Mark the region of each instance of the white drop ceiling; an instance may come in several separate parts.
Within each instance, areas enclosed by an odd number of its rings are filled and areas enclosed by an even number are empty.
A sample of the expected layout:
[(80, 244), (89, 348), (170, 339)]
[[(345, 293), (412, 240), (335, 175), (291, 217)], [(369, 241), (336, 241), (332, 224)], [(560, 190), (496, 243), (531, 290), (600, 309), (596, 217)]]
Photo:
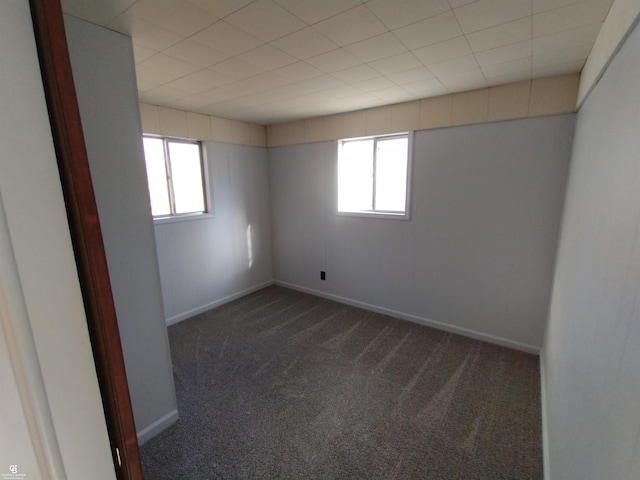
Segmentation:
[(378, 106), (581, 70), (613, 0), (91, 0), (62, 0), (64, 12), (133, 37), (139, 95), (141, 102), (265, 125)]

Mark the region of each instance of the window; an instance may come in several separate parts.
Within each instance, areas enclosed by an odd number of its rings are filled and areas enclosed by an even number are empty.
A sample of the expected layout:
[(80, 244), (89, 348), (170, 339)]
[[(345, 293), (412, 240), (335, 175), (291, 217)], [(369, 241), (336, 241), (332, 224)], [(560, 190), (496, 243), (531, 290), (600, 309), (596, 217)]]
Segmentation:
[(144, 136), (143, 140), (146, 168), (153, 217), (165, 217), (201, 214), (207, 212), (204, 176), (204, 168), (199, 142)]
[(341, 140), (338, 145), (338, 212), (345, 214), (384, 216), (391, 216), (408, 219), (408, 192), (410, 167), (409, 134)]

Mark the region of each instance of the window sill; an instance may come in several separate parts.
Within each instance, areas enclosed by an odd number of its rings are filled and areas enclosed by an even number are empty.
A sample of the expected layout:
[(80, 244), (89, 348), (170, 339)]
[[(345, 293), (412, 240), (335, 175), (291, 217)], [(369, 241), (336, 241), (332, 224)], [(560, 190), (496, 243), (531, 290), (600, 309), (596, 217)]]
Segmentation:
[(161, 217), (154, 217), (153, 220), (154, 225), (161, 225), (165, 224), (182, 222), (191, 221), (195, 221), (211, 219), (215, 218), (214, 214), (208, 213), (200, 213), (196, 214), (190, 214), (180, 215)]
[(410, 216), (409, 213), (392, 213), (386, 212), (364, 211), (355, 211), (351, 212), (343, 211), (338, 211), (336, 215), (341, 216), (353, 217), (370, 218), (386, 219), (395, 220), (410, 220)]

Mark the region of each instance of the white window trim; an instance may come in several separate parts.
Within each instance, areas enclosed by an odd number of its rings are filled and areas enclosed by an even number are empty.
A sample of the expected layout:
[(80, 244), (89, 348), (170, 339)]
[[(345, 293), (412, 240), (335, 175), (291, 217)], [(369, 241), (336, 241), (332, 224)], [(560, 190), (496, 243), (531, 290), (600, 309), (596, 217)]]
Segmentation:
[(195, 143), (199, 144), (201, 158), (202, 178), (205, 207), (205, 212), (199, 212), (156, 216), (152, 216), (154, 224), (163, 224), (211, 219), (215, 218), (213, 199), (211, 195), (209, 171), (207, 153), (204, 142), (192, 139), (149, 134), (143, 134), (143, 137), (155, 138), (170, 141), (174, 141), (186, 143)]
[[(336, 142), (335, 181), (336, 188), (334, 198), (335, 206), (334, 210), (337, 216), (386, 219), (389, 220), (411, 220), (411, 200), (412, 194), (411, 189), (412, 183), (414, 131), (409, 131), (390, 134), (376, 135), (341, 139)], [(342, 142), (358, 140), (386, 138), (400, 137), (407, 136), (408, 141), (407, 162), (406, 207), (404, 213), (391, 212), (376, 210), (367, 211), (363, 210), (359, 211), (340, 211), (338, 203), (338, 184), (339, 180), (338, 159)]]
[(182, 214), (170, 216), (159, 216), (153, 217), (154, 224), (164, 224), (181, 222), (203, 220), (216, 218), (211, 212), (206, 212), (204, 213), (196, 213)]

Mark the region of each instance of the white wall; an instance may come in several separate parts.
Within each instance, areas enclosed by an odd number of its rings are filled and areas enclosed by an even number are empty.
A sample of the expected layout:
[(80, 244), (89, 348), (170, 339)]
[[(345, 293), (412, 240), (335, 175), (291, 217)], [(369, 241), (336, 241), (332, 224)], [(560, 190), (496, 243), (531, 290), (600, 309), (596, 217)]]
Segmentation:
[(637, 479), (640, 471), (640, 265), (640, 86), (640, 30), (637, 26), (578, 112), (564, 216), (547, 333), (542, 355), (544, 380), (548, 461), (548, 478), (555, 480)]
[(206, 141), (204, 149), (208, 165), (210, 190), (213, 206), (213, 215), (200, 219), (156, 224), (155, 229), (165, 308), (168, 324), (174, 323), (271, 283), (272, 279), (271, 244), (267, 153), (265, 148)]
[[(411, 221), (347, 217), (335, 215), (336, 143), (330, 142), (271, 148), (269, 153), (275, 278), (278, 282), (387, 311), (395, 315), (533, 352), (541, 346), (546, 318), (573, 125), (573, 114), (415, 132)], [(327, 281), (320, 281), (320, 270), (326, 271)]]
[(131, 38), (66, 15), (65, 24), (81, 116), (104, 242), (137, 431), (142, 442), (177, 419), (177, 410), (162, 298), (153, 228), (142, 149), (142, 132), (138, 106)]
[(22, 473), (26, 473), (33, 477), (42, 478), (42, 474), (37, 459), (36, 449), (30, 436), (28, 419), (21, 402), (19, 384), (12, 368), (12, 362), (9, 353), (10, 345), (2, 328), (0, 328), (0, 402), (2, 409), (0, 416), (0, 460), (3, 466), (19, 465)]
[(577, 103), (580, 106), (606, 69), (609, 62), (624, 42), (628, 33), (632, 30), (640, 15), (640, 0), (614, 0), (583, 68), (580, 75), (580, 82)]
[[(115, 475), (70, 238), (37, 57), (28, 2), (21, 0), (3, 0), (0, 4), (0, 159), (0, 233), (0, 320), (2, 324), (0, 385), (0, 473), (9, 474), (9, 465), (15, 464), (26, 479), (114, 479)], [(26, 430), (29, 416), (32, 429), (29, 434)], [(41, 459), (40, 467), (34, 463), (36, 456)]]

